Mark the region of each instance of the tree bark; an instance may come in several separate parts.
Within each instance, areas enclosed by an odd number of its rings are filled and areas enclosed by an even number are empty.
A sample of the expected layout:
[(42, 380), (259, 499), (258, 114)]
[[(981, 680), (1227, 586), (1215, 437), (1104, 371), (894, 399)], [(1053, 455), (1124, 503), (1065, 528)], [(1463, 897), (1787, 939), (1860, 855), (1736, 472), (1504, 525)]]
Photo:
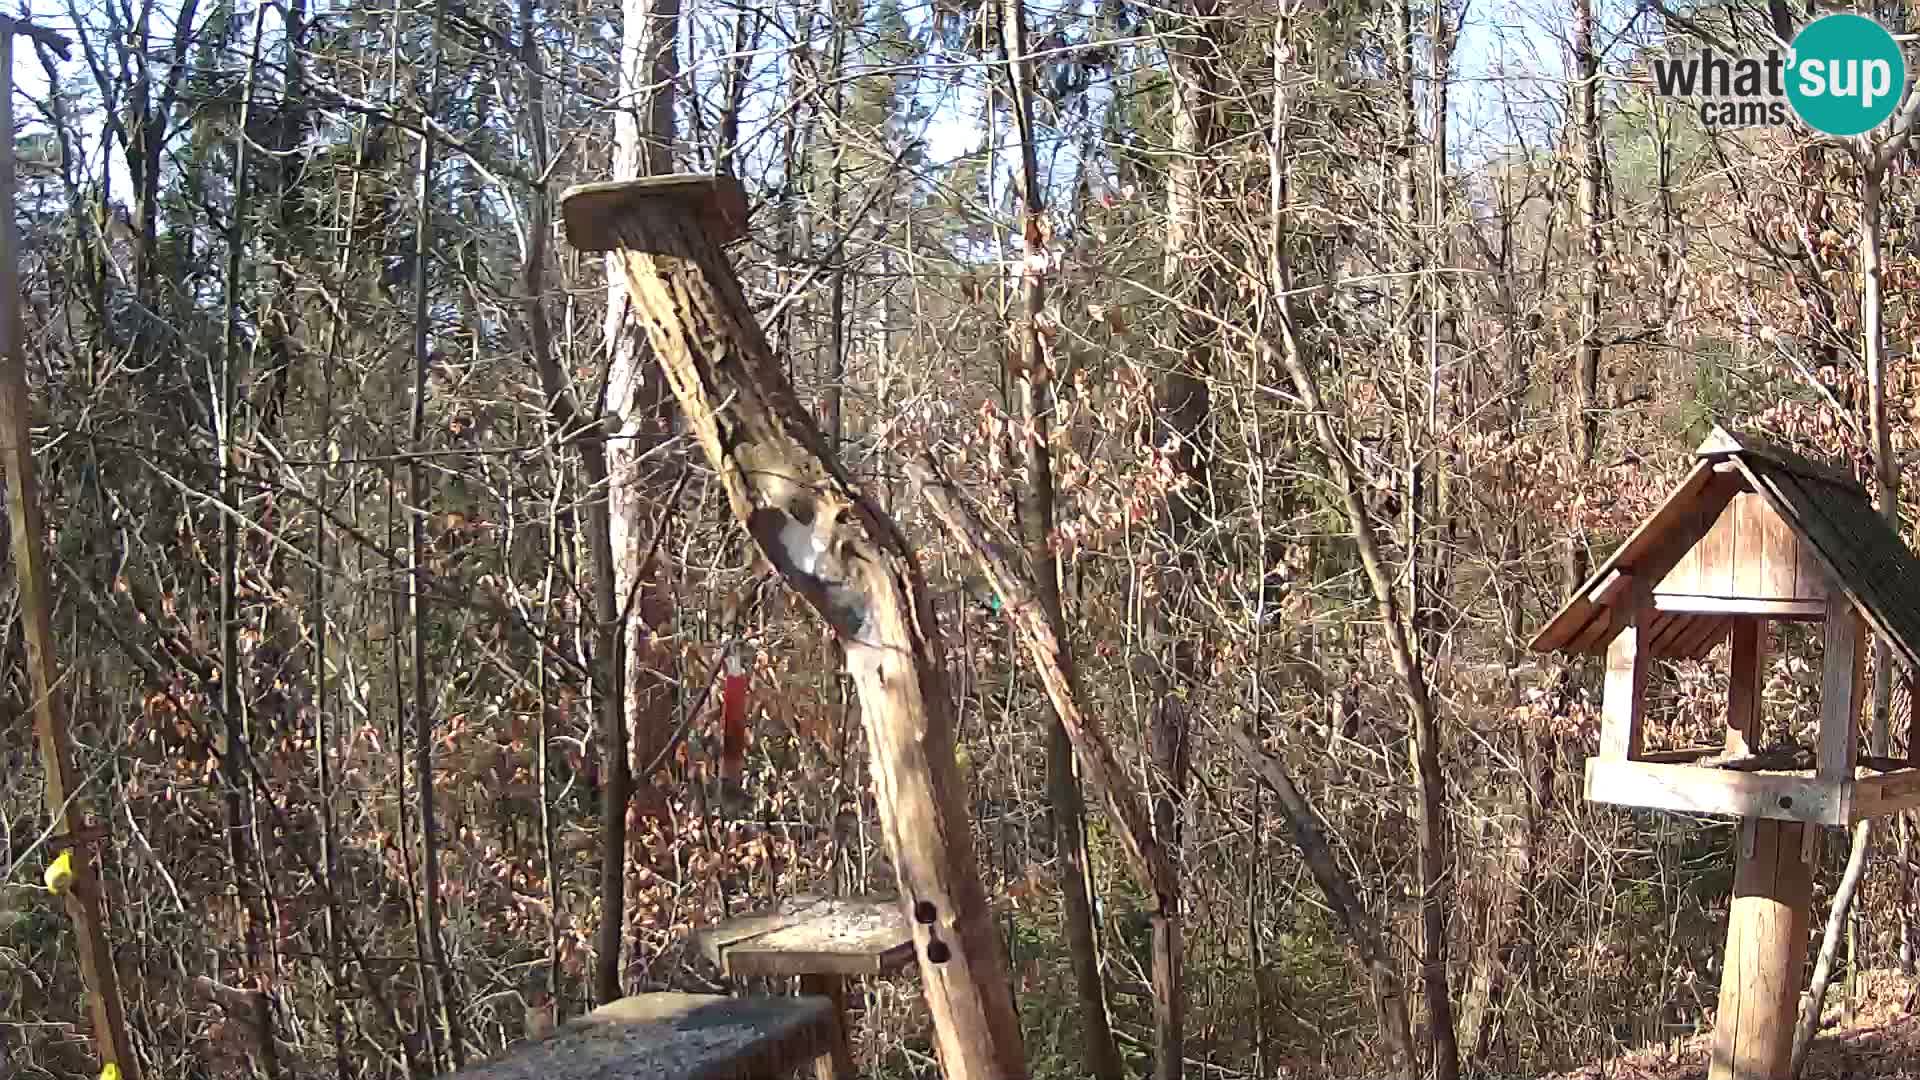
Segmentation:
[(1338, 919), (1367, 976), (1369, 992), (1382, 1038), (1394, 1062), (1412, 1061), (1412, 1039), (1404, 987), (1382, 933), (1360, 899), (1350, 878), (1342, 869), (1327, 840), (1325, 823), (1289, 777), (1280, 759), (1265, 750), (1249, 732), (1228, 725), (1226, 734), (1266, 786), (1274, 791), (1296, 845), (1334, 915)]
[[(601, 919), (596, 941), (595, 998), (601, 1005), (620, 997), (621, 952), (624, 945), (627, 811), (638, 784), (643, 792), (643, 811), (656, 812), (660, 799), (650, 786), (651, 777), (633, 775), (636, 766), (653, 761), (671, 732), (673, 695), (651, 649), (656, 631), (671, 619), (671, 596), (647, 578), (643, 567), (652, 516), (664, 490), (665, 474), (655, 458), (670, 433), (670, 398), (657, 366), (649, 362), (646, 338), (633, 311), (623, 270), (616, 254), (607, 261), (608, 301), (605, 328), (608, 357), (604, 407), (618, 425), (617, 438), (598, 443), (607, 469), (606, 521), (612, 573), (608, 584), (614, 613), (609, 630), (616, 647), (600, 665), (612, 664), (611, 693), (604, 709)], [(618, 79), (619, 103), (614, 112), (613, 176), (618, 180), (671, 172), (680, 0), (624, 0)], [(597, 536), (589, 539), (590, 553), (601, 543)]]
[[(1020, 168), (1020, 191), (1025, 204), (1022, 310), (1017, 356), (1010, 361), (1018, 410), (1018, 457), (1026, 468), (1015, 497), (1021, 533), (1041, 610), (1060, 646), (1059, 662), (1072, 679), (1075, 663), (1063, 609), (1058, 559), (1051, 544), (1055, 525), (1055, 486), (1052, 461), (1053, 367), (1041, 335), (1041, 320), (1046, 301), (1048, 262), (1046, 211), (1033, 124), (1033, 72), (1026, 50), (1026, 12), (1023, 0), (1002, 0), (1003, 57), (1007, 62)], [(1098, 1080), (1122, 1080), (1123, 1064), (1113, 1034), (1093, 915), (1093, 895), (1087, 847), (1084, 803), (1067, 727), (1056, 710), (1048, 723), (1047, 791), (1065, 935), (1075, 976), (1086, 1070)]]
[[(1595, 44), (1596, 30), (1594, 0), (1576, 0), (1574, 13), (1575, 109), (1580, 160), (1577, 213), (1582, 245), (1575, 398), (1576, 415), (1573, 426), (1574, 477), (1583, 479), (1590, 473), (1599, 438), (1599, 410), (1598, 379), (1603, 350), (1600, 337), (1601, 304), (1604, 281), (1603, 240), (1600, 226), (1603, 175), (1598, 106), (1599, 62)], [(1566, 541), (1563, 586), (1569, 594), (1584, 583), (1590, 563), (1578, 529), (1571, 529)]]
[(1200, 575), (1194, 521), (1208, 498), (1211, 475), (1211, 385), (1216, 330), (1205, 316), (1221, 303), (1217, 256), (1208, 249), (1203, 192), (1221, 130), (1217, 120), (1222, 90), (1218, 0), (1187, 0), (1166, 46), (1175, 99), (1167, 175), (1167, 229), (1163, 249), (1163, 278), (1175, 296), (1192, 309), (1175, 317), (1176, 354), (1159, 384), (1159, 405), (1169, 458), (1183, 486), (1168, 493), (1162, 526), (1166, 546), (1154, 627), (1163, 654), (1155, 668), (1154, 697), (1148, 730), (1153, 826), (1160, 845), (1169, 852), (1167, 889), (1153, 923), (1151, 959), (1155, 1020), (1155, 1076), (1160, 1080), (1177, 1080), (1183, 1073), (1185, 1004), (1184, 953), (1178, 862), (1190, 760), (1190, 698), (1197, 690), (1201, 645), (1177, 616), (1202, 611), (1193, 593)]
[[(1870, 435), (1882, 514), (1898, 532), (1898, 472), (1893, 459), (1887, 416), (1883, 274), (1883, 210), (1885, 163), (1871, 153), (1863, 164), (1861, 184), (1862, 211), (1858, 244), (1862, 278), (1861, 333), (1868, 375)], [(1799, 1077), (1831, 983), (1833, 962), (1853, 905), (1871, 847), (1874, 821), (1862, 821), (1853, 829), (1848, 865), (1834, 893), (1812, 980), (1794, 1036), (1791, 1075)], [(1890, 742), (1891, 666), (1894, 661), (1885, 638), (1875, 635), (1871, 753), (1886, 756)], [(1900, 873), (1907, 873), (1903, 859)]]
[(620, 208), (605, 218), (606, 232), (579, 222), (580, 207), (567, 211), (574, 244), (615, 248), (634, 312), (734, 513), (778, 572), (828, 623), (842, 645), (870, 744), (883, 827), (911, 924), (941, 1064), (946, 1074), (964, 1080), (1023, 1080), (1027, 1070), (1005, 959), (975, 860), (954, 744), (954, 718), (931, 593), (904, 534), (849, 479), (773, 356), (702, 209), (735, 224), (744, 218), (744, 194), (737, 182), (692, 180), (628, 191)]

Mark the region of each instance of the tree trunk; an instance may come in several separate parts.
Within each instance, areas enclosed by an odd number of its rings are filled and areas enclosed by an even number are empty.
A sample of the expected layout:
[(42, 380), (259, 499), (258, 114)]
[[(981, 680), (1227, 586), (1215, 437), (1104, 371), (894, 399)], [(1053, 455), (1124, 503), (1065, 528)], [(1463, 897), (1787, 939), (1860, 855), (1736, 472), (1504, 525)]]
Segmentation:
[(1178, 871), (1190, 750), (1189, 698), (1198, 691), (1199, 641), (1179, 628), (1179, 614), (1198, 616), (1199, 561), (1192, 524), (1208, 497), (1211, 475), (1211, 390), (1215, 329), (1207, 316), (1221, 303), (1216, 258), (1205, 234), (1203, 189), (1220, 132), (1217, 116), (1221, 87), (1218, 0), (1190, 0), (1181, 11), (1181, 24), (1165, 43), (1175, 97), (1167, 176), (1167, 227), (1163, 250), (1163, 278), (1178, 300), (1194, 309), (1176, 317), (1176, 354), (1159, 384), (1159, 402), (1174, 470), (1187, 484), (1167, 497), (1163, 523), (1165, 551), (1154, 631), (1163, 654), (1156, 666), (1148, 733), (1153, 827), (1159, 843), (1169, 854), (1167, 892), (1154, 916), (1151, 960), (1155, 1021), (1155, 1075), (1158, 1080), (1178, 1080), (1183, 1071), (1185, 1003), (1184, 952)]
[(1338, 919), (1367, 976), (1370, 995), (1380, 1032), (1392, 1062), (1412, 1062), (1412, 1038), (1404, 987), (1384, 937), (1328, 843), (1324, 821), (1288, 776), (1281, 760), (1266, 751), (1252, 734), (1229, 725), (1226, 730), (1235, 746), (1264, 783), (1274, 791), (1296, 845), (1334, 915)]
[[(618, 425), (618, 437), (601, 443), (608, 473), (607, 519), (613, 618), (609, 632), (616, 646), (599, 665), (612, 665), (613, 678), (603, 711), (603, 768), (601, 922), (597, 937), (595, 999), (604, 1005), (620, 996), (621, 951), (624, 943), (627, 809), (637, 785), (650, 785), (651, 777), (633, 776), (636, 765), (653, 761), (671, 732), (673, 693), (652, 650), (655, 632), (671, 619), (671, 595), (645, 577), (643, 566), (652, 517), (663, 490), (665, 474), (654, 457), (669, 436), (669, 396), (657, 368), (646, 355), (646, 340), (633, 313), (622, 266), (614, 256), (607, 263), (608, 302), (605, 329), (608, 357), (605, 409)], [(625, 0), (618, 80), (621, 106), (614, 111), (613, 175), (621, 180), (671, 171), (680, 0)], [(661, 798), (643, 786), (643, 812), (657, 813)], [(599, 562), (598, 537), (589, 537), (590, 557)]]
[[(1301, 401), (1341, 503), (1375, 602), (1401, 692), (1412, 721), (1423, 944), (1422, 980), (1440, 1080), (1456, 1080), (1458, 1069), (1446, 959), (1445, 919), (1450, 906), (1450, 851), (1445, 826), (1444, 781), (1439, 762), (1437, 709), (1422, 663), (1408, 639), (1408, 627), (1382, 553), (1378, 531), (1362, 496), (1358, 468), (1334, 426), (1298, 332), (1291, 302), (1292, 277), (1285, 246), (1285, 202), (1281, 197), (1290, 152), (1287, 139), (1288, 101), (1285, 91), (1277, 91), (1273, 124), (1270, 173), (1273, 188), (1269, 275), (1278, 335), (1278, 357)], [(1285, 87), (1291, 50), (1285, 41), (1275, 42), (1275, 85)]]
[(620, 186), (597, 208), (609, 192), (575, 192), (564, 209), (575, 246), (616, 249), (634, 312), (735, 514), (777, 571), (823, 617), (841, 642), (868, 736), (884, 830), (909, 916), (942, 1069), (959, 1080), (1023, 1080), (1027, 1070), (1005, 959), (976, 864), (954, 744), (954, 717), (931, 595), (905, 536), (848, 478), (773, 355), (711, 228), (737, 229), (745, 218), (745, 195), (735, 180), (676, 179), (664, 185)]
[[(1596, 33), (1594, 0), (1576, 0), (1574, 13), (1575, 111), (1581, 165), (1576, 212), (1582, 243), (1582, 252), (1575, 397), (1576, 416), (1573, 424), (1574, 478), (1581, 483), (1590, 475), (1599, 439), (1599, 374), (1603, 352), (1600, 334), (1604, 272), (1601, 209), (1603, 172), (1597, 93), (1599, 62), (1595, 44)], [(1584, 583), (1589, 567), (1587, 552), (1576, 525), (1566, 539), (1563, 579), (1564, 589), (1570, 594)]]
[[(1859, 250), (1863, 288), (1861, 306), (1861, 334), (1868, 376), (1871, 440), (1882, 514), (1898, 532), (1898, 471), (1893, 459), (1887, 416), (1883, 273), (1883, 188), (1886, 165), (1869, 157), (1862, 172)], [(1862, 821), (1853, 831), (1847, 869), (1834, 893), (1813, 976), (1794, 1036), (1792, 1074), (1798, 1077), (1822, 1011), (1841, 934), (1845, 932), (1872, 841), (1873, 821)], [(1884, 757), (1889, 752), (1892, 655), (1884, 637), (1875, 635), (1871, 752)]]
[[(1002, 0), (1003, 56), (1007, 62), (1020, 168), (1019, 179), (1024, 208), (1023, 309), (1016, 356), (1010, 362), (1019, 414), (1018, 458), (1026, 468), (1014, 497), (1022, 536), (1042, 612), (1060, 646), (1059, 663), (1070, 673), (1075, 663), (1064, 617), (1058, 559), (1052, 547), (1055, 518), (1055, 487), (1052, 462), (1053, 366), (1042, 339), (1040, 322), (1046, 301), (1048, 263), (1046, 210), (1033, 127), (1033, 73), (1026, 51), (1027, 29), (1024, 0)], [(1066, 725), (1056, 710), (1048, 723), (1047, 789), (1065, 934), (1076, 981), (1086, 1071), (1099, 1080), (1122, 1080), (1123, 1064), (1113, 1035), (1093, 916), (1093, 898), (1087, 847), (1084, 803)]]

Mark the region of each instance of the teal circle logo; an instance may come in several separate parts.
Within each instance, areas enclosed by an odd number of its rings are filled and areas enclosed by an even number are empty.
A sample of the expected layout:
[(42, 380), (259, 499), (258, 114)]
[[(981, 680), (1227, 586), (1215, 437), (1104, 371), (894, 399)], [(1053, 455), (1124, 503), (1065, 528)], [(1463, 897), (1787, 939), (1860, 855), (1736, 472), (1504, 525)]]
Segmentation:
[(1808, 22), (1794, 38), (1788, 63), (1787, 94), (1790, 105), (1803, 122), (1818, 131), (1835, 136), (1852, 136), (1867, 132), (1890, 119), (1905, 89), (1906, 65), (1900, 48), (1889, 31), (1873, 19), (1855, 14), (1832, 14)]

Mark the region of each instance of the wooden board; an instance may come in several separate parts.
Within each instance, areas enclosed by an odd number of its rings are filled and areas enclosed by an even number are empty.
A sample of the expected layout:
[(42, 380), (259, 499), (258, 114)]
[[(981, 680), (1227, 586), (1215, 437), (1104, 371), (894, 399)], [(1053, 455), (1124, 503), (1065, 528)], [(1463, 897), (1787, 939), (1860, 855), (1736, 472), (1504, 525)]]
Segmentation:
[(1851, 825), (1872, 818), (1885, 816), (1920, 807), (1920, 768), (1913, 768), (1856, 780), (1852, 785), (1848, 808), (1848, 820)]
[(1818, 770), (1823, 779), (1852, 778), (1859, 710), (1858, 690), (1864, 657), (1864, 628), (1845, 595), (1836, 592), (1829, 600), (1829, 611), (1823, 639), (1822, 674), (1817, 752)]
[(875, 898), (837, 899), (818, 897), (796, 897), (783, 902), (777, 910), (730, 920), (698, 933), (697, 940), (704, 954), (728, 976), (778, 976), (828, 974), (847, 976), (885, 974), (905, 966), (913, 959), (913, 931), (898, 900)]
[(603, 251), (629, 245), (632, 239), (622, 227), (638, 202), (650, 200), (670, 200), (680, 213), (703, 219), (716, 243), (727, 243), (745, 236), (748, 210), (744, 189), (737, 180), (726, 176), (678, 174), (579, 184), (564, 191), (559, 202), (564, 228), (569, 244), (583, 251)]
[(624, 998), (606, 1005), (536, 1041), (515, 1047), (498, 1059), (457, 1072), (454, 1080), (753, 1080), (780, 1078), (831, 1050), (835, 1021), (831, 1002), (822, 997), (743, 998), (675, 993), (653, 993)]
[(1848, 780), (1832, 781), (1814, 777), (1719, 770), (1695, 765), (1591, 759), (1586, 763), (1586, 798), (1591, 801), (1670, 811), (1834, 825), (1846, 824)]
[(1654, 596), (1655, 607), (1659, 612), (1675, 614), (1753, 615), (1789, 621), (1814, 621), (1825, 617), (1826, 603), (1818, 599), (1778, 599), (1661, 593)]
[(1755, 618), (1738, 620), (1733, 627), (1725, 752), (1742, 757), (1758, 750), (1762, 723), (1762, 697), (1766, 675), (1768, 636), (1766, 622)]
[(1699, 559), (1698, 592), (1704, 595), (1735, 596), (1734, 568), (1737, 561), (1738, 547), (1736, 504), (1744, 493), (1734, 495), (1696, 546)]
[[(1748, 611), (1771, 614), (1745, 604), (1775, 604), (1786, 617), (1819, 617), (1818, 603), (1826, 594), (1826, 578), (1820, 573), (1802, 574), (1804, 544), (1793, 526), (1776, 511), (1765, 495), (1750, 490), (1738, 492), (1705, 528), (1701, 537), (1654, 588), (1664, 611)], [(1683, 603), (1669, 598), (1693, 598)]]
[(1613, 639), (1608, 650), (1603, 696), (1599, 754), (1602, 759), (1625, 761), (1637, 757), (1643, 747), (1645, 699), (1653, 649), (1645, 637), (1653, 614), (1648, 606), (1641, 605), (1627, 612), (1630, 624)]

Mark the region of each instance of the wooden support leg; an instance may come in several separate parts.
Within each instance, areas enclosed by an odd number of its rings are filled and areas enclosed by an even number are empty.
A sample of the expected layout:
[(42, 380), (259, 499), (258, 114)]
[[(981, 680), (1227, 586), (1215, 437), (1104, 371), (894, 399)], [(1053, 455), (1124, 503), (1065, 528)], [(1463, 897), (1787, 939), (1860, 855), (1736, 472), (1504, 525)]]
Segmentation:
[(815, 1080), (852, 1080), (856, 1075), (849, 1039), (846, 1006), (846, 979), (839, 975), (816, 975), (801, 976), (801, 990), (803, 994), (827, 997), (832, 1001), (835, 1024), (835, 1033), (830, 1051), (815, 1060)]
[(1739, 851), (1708, 1080), (1788, 1080), (1806, 946), (1811, 893), (1811, 865), (1802, 858), (1802, 831), (1814, 826), (1768, 820), (1755, 820), (1752, 855)]

